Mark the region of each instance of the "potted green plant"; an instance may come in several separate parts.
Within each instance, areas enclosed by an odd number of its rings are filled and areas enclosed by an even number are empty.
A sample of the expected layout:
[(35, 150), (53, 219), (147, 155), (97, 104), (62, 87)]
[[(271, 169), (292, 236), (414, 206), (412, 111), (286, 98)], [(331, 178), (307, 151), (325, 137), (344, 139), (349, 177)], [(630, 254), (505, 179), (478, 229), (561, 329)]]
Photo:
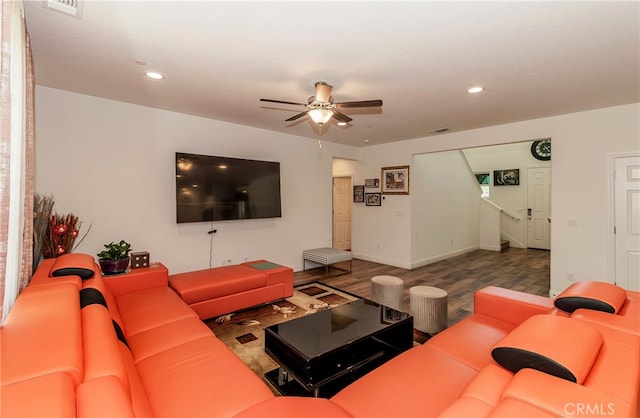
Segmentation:
[(104, 245), (105, 249), (97, 254), (99, 263), (102, 271), (104, 275), (119, 274), (125, 272), (129, 264), (130, 259), (129, 256), (131, 245), (122, 239), (118, 244), (113, 242)]

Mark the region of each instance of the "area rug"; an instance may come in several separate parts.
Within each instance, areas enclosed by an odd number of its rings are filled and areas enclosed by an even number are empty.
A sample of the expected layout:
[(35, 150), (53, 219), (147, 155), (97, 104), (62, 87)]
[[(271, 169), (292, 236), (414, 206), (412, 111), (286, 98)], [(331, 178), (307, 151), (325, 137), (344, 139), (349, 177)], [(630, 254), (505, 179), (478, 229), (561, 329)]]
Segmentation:
[(263, 379), (265, 373), (279, 367), (264, 351), (264, 329), (269, 326), (281, 323), (296, 318), (356, 300), (358, 297), (327, 285), (317, 282), (313, 282), (295, 287), (292, 297), (278, 301), (204, 321), (212, 330), (219, 339), (223, 342), (257, 374)]

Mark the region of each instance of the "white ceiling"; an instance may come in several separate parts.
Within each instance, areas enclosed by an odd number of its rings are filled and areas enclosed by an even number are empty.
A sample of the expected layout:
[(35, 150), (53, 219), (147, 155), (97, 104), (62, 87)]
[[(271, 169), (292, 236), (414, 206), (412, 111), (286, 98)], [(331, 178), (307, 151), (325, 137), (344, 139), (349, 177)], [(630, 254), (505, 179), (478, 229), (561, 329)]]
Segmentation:
[[(321, 80), (333, 85), (334, 101), (383, 99), (383, 109), (357, 109), (343, 111), (354, 119), (346, 128), (329, 123), (322, 130), (323, 140), (358, 146), (383, 143), (432, 135), (432, 131), (441, 128), (457, 131), (640, 101), (640, 2), (620, 2), (324, 2), (116, 1), (84, 1), (80, 19), (43, 7), (43, 1), (25, 1), (25, 15), (34, 53), (36, 84), (122, 101), (317, 139), (318, 131), (306, 117), (289, 124), (283, 120), (301, 111), (298, 107), (259, 102), (265, 98), (305, 103), (314, 92), (314, 82)], [(167, 76), (162, 82), (149, 79), (142, 74), (152, 69)], [(484, 85), (486, 91), (472, 96), (465, 91), (473, 85)]]

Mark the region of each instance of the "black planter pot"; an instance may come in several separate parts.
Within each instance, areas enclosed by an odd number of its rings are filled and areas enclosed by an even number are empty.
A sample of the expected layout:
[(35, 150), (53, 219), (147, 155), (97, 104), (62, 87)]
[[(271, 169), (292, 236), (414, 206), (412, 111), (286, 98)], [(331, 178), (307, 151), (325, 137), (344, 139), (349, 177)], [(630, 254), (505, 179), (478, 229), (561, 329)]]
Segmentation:
[(125, 258), (118, 260), (106, 260), (100, 259), (99, 264), (104, 275), (108, 275), (119, 274), (123, 273), (127, 270), (130, 260), (129, 258)]

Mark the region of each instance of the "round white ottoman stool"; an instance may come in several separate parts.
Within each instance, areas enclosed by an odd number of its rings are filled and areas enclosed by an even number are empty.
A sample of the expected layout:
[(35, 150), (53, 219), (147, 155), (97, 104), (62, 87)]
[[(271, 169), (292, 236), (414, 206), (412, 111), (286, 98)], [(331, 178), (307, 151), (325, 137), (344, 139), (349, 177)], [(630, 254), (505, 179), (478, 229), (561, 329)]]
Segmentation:
[(414, 286), (409, 289), (410, 301), (410, 313), (414, 319), (414, 329), (421, 332), (429, 334), (435, 334), (447, 328), (448, 315), (447, 292), (439, 288), (428, 286)]
[(371, 297), (374, 302), (394, 309), (402, 312), (403, 302), (404, 281), (396, 276), (381, 275), (372, 277), (371, 282)]

